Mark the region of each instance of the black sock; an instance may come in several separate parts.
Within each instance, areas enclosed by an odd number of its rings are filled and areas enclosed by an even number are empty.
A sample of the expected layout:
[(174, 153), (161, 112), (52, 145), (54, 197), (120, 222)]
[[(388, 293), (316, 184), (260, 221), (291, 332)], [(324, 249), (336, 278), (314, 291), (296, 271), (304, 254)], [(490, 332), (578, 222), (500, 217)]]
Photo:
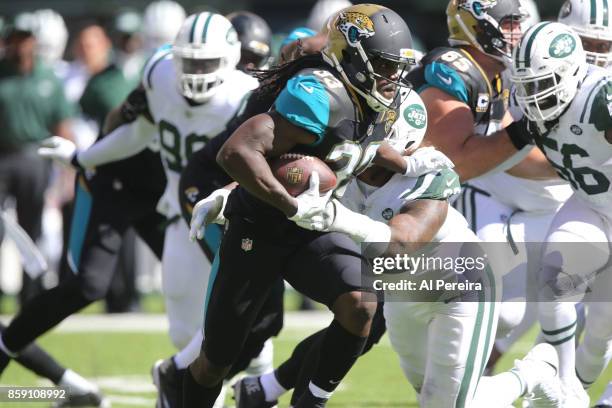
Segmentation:
[(21, 365), (40, 376), (48, 379), (57, 385), (67, 369), (61, 365), (35, 343), (32, 343), (20, 352), (19, 356), (16, 359)]
[(222, 380), (218, 385), (211, 388), (207, 388), (197, 383), (193, 377), (193, 375), (189, 369), (187, 369), (183, 377), (183, 408), (212, 408), (221, 391), (223, 384)]
[(332, 392), (349, 371), (357, 359), (361, 354), (366, 342), (367, 338), (354, 335), (346, 330), (342, 326), (337, 320), (333, 320), (329, 327), (326, 329), (325, 336), (322, 341), (319, 354), (318, 366), (311, 380), (314, 385), (328, 392)]
[[(315, 360), (313, 363), (309, 357), (313, 357), (318, 358), (318, 352), (319, 346), (324, 336), (326, 329), (322, 329), (303, 340), (295, 347), (289, 359), (283, 362), (275, 371), (275, 376), (280, 385), (284, 388), (288, 390), (295, 388), (298, 384), (298, 380), (301, 376), (301, 372), (305, 365), (317, 364)], [(316, 352), (312, 353), (313, 346), (316, 346)]]

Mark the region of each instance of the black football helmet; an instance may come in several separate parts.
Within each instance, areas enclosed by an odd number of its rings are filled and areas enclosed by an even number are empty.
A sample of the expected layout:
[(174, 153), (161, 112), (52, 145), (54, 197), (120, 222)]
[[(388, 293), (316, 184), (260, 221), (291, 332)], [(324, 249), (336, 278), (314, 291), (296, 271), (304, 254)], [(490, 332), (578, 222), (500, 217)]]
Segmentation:
[(234, 27), (241, 43), (241, 58), (237, 68), (245, 71), (249, 69), (263, 69), (270, 63), (271, 57), (271, 29), (264, 19), (253, 13), (246, 11), (237, 11), (226, 16), (230, 21)]

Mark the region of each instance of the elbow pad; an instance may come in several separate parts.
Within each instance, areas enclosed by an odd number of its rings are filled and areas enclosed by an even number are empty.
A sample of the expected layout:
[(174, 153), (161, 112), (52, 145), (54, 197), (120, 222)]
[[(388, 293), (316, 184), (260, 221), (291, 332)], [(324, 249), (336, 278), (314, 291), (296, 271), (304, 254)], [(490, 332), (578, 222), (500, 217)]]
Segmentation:
[(144, 115), (149, 121), (152, 117), (148, 106), (148, 102), (145, 89), (139, 86), (130, 93), (120, 108), (121, 117), (125, 123), (130, 123), (136, 120), (139, 115)]

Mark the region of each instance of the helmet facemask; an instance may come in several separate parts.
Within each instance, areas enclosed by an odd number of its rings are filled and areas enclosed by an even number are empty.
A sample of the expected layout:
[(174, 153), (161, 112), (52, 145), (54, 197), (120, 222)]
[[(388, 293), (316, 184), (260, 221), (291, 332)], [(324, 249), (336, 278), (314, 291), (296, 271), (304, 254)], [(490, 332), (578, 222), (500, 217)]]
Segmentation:
[(579, 32), (586, 55), (586, 61), (590, 64), (597, 65), (603, 67), (605, 67), (612, 63), (612, 41), (607, 39), (597, 38), (590, 37), (586, 35), (581, 35)]
[(216, 91), (217, 87), (223, 83), (223, 77), (222, 73), (226, 68), (222, 62), (224, 58), (191, 58), (183, 56), (181, 57), (175, 57), (175, 60), (181, 93), (187, 98), (196, 102), (204, 102), (211, 98)]

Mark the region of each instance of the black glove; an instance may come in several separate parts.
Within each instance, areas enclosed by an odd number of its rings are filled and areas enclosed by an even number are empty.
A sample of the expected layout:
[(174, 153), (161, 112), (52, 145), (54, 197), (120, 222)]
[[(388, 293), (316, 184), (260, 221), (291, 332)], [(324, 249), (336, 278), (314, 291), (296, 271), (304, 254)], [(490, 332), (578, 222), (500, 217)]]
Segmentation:
[(527, 118), (523, 116), (523, 118), (510, 124), (505, 129), (512, 143), (517, 150), (520, 150), (524, 147), (529, 144), (534, 144), (533, 136), (529, 128), (529, 122)]

